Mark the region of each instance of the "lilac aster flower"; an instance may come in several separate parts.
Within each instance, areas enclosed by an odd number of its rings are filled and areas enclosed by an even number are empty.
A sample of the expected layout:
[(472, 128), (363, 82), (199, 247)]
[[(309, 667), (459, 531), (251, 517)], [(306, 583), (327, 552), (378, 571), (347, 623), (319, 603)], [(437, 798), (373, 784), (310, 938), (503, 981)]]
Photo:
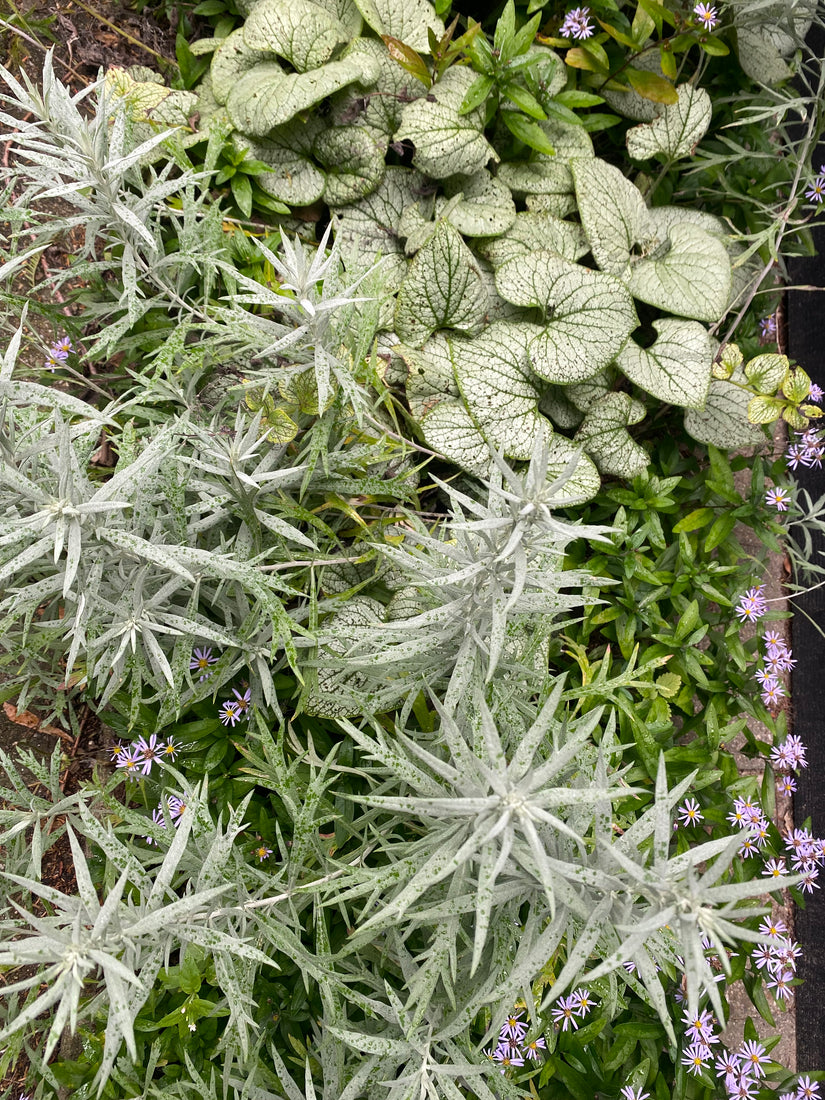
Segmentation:
[(685, 826), (689, 825), (694, 826), (698, 825), (703, 819), (703, 815), (700, 810), (698, 801), (694, 799), (687, 799), (683, 805), (677, 809), (677, 813), (681, 820), (681, 824)]
[(752, 1100), (753, 1094), (759, 1087), (756, 1079), (748, 1073), (742, 1073), (729, 1089), (729, 1095), (732, 1100)]
[(772, 980), (768, 981), (767, 988), (772, 991), (775, 998), (779, 1000), (790, 1000), (793, 994), (793, 990), (790, 984), (794, 977), (793, 971), (783, 971), (774, 974)]
[(543, 1036), (538, 1036), (537, 1038), (523, 1043), (523, 1051), (527, 1060), (538, 1060), (540, 1050), (546, 1050), (546, 1042)]
[(787, 927), (784, 921), (780, 918), (765, 917), (761, 922), (758, 929), (759, 933), (774, 939), (780, 939), (787, 931)]
[(771, 489), (766, 493), (766, 503), (772, 506), (776, 507), (777, 511), (787, 511), (792, 497), (791, 491), (787, 488), (779, 486)]
[(743, 1043), (738, 1053), (742, 1064), (746, 1068), (748, 1073), (758, 1078), (765, 1077), (765, 1066), (769, 1064), (770, 1060), (763, 1045), (755, 1040), (748, 1040)]
[(704, 30), (709, 31), (713, 30), (719, 22), (717, 11), (715, 7), (708, 3), (697, 3), (693, 9), (694, 14), (702, 25)]
[(219, 712), (219, 717), (222, 724), (234, 726), (240, 719), (240, 713), (236, 702), (232, 701), (226, 701), (222, 706)]
[(823, 397), (825, 397), (825, 392), (816, 384), (812, 383), (809, 391), (808, 398), (811, 402), (818, 403), (822, 401)]
[(500, 1032), (500, 1040), (512, 1040), (517, 1043), (522, 1042), (529, 1029), (529, 1025), (521, 1020), (524, 1010), (520, 1010), (511, 1014), (507, 1019)]
[(710, 1049), (706, 1044), (694, 1042), (687, 1049), (684, 1053), (682, 1059), (682, 1064), (687, 1068), (689, 1073), (696, 1075), (700, 1074), (706, 1065), (711, 1055)]
[(234, 703), (238, 710), (240, 716), (245, 715), (248, 719), (250, 716), (251, 694), (251, 689), (247, 688), (242, 694), (233, 688), (232, 690), (235, 697)]
[(142, 755), (138, 747), (134, 747), (130, 749), (124, 749), (117, 757), (116, 768), (122, 768), (128, 774), (133, 776), (139, 774), (140, 768), (142, 761)]
[(69, 353), (73, 351), (73, 346), (71, 340), (65, 335), (53, 343), (51, 350), (57, 354), (62, 358), (67, 358)]
[(781, 776), (778, 784), (780, 793), (789, 795), (795, 792), (797, 788), (796, 780), (790, 776)]
[(170, 760), (174, 761), (181, 748), (181, 744), (175, 742), (174, 737), (169, 737), (164, 743), (160, 755)]
[(819, 885), (816, 881), (819, 873), (817, 867), (804, 869), (799, 887), (803, 892), (812, 893), (814, 889), (820, 889)]
[(52, 371), (63, 365), (68, 356), (59, 352), (53, 347), (48, 350), (44, 364), (45, 369)]
[(260, 862), (272, 855), (273, 850), (263, 845), (262, 845), (254, 850), (254, 854), (258, 857)]
[(777, 680), (770, 678), (762, 687), (761, 697), (764, 704), (774, 709), (786, 694), (784, 688)]
[(197, 671), (202, 673), (199, 678), (199, 682), (205, 680), (210, 673), (209, 666), (217, 662), (218, 658), (212, 655), (212, 647), (207, 647), (199, 648), (195, 647), (189, 666), (190, 671)]
[(815, 178), (813, 182), (805, 193), (806, 198), (815, 203), (820, 204), (825, 196), (825, 176), (820, 175)]
[(497, 1063), (503, 1067), (519, 1067), (524, 1065), (524, 1059), (518, 1049), (508, 1044), (500, 1044), (493, 1053), (493, 1058)]
[(818, 1100), (820, 1087), (819, 1083), (811, 1080), (809, 1076), (800, 1077), (798, 1084), (796, 1095), (799, 1100)]
[(597, 1006), (591, 998), (589, 991), (583, 988), (578, 988), (571, 993), (570, 999), (573, 1003), (578, 1014), (583, 1017), (593, 1008)]
[(741, 597), (740, 602), (734, 610), (742, 621), (754, 621), (762, 617), (767, 611), (767, 602), (764, 594), (765, 584), (752, 587)]
[(559, 30), (560, 38), (585, 39), (593, 35), (595, 27), (590, 21), (590, 10), (587, 6), (573, 9), (568, 12)]
[(648, 1100), (650, 1094), (646, 1092), (642, 1092), (641, 1088), (635, 1089), (631, 1086), (624, 1086), (620, 1088), (620, 1092), (624, 1100)]
[(183, 798), (178, 796), (169, 796), (168, 801), (168, 806), (170, 815), (176, 827), (180, 824), (180, 821), (186, 808), (186, 804)]
[(157, 735), (153, 733), (149, 736), (148, 740), (141, 736), (135, 745), (141, 755), (142, 767), (142, 773), (144, 776), (150, 774), (153, 761), (160, 755), (160, 750)]
[(559, 1025), (564, 1032), (571, 1026), (574, 1031), (578, 1029), (578, 1022), (575, 1017), (575, 1006), (572, 1001), (572, 997), (560, 999), (552, 1010), (553, 1022)]
[(739, 1075), (741, 1067), (738, 1056), (731, 1052), (727, 1051), (716, 1058), (716, 1077), (725, 1078), (726, 1087), (729, 1078), (735, 1078)]
[(759, 322), (760, 334), (761, 341), (765, 343), (774, 341), (777, 334), (777, 321), (775, 313), (762, 318)]
[(768, 859), (762, 872), (763, 876), (774, 877), (779, 877), (788, 873), (784, 856), (777, 859)]
[(687, 1025), (686, 1034), (691, 1041), (707, 1045), (712, 1041), (714, 1022), (713, 1014), (708, 1010), (704, 1010), (697, 1016), (691, 1016), (687, 1010), (683, 1014), (683, 1022)]

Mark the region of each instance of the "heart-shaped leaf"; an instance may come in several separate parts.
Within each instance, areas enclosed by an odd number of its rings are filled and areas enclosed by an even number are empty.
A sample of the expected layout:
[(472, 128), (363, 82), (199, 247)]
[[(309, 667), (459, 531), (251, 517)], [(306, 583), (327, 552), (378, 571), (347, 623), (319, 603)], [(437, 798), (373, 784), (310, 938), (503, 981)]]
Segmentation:
[(530, 375), (527, 356), (528, 333), (522, 325), (506, 322), (492, 323), (480, 336), (471, 339), (453, 338), (449, 340), (455, 376), (466, 408), (491, 446), (514, 458), (529, 460), (537, 435), (550, 434), (550, 425), (538, 411), (538, 390)]
[(268, 138), (255, 140), (235, 135), (236, 143), (246, 146), (250, 156), (270, 166), (271, 171), (263, 172), (256, 176), (256, 181), (269, 194), (280, 201), (296, 206), (306, 206), (318, 200), (324, 192), (325, 176), (314, 163), (310, 155), (313, 142), (313, 134), (320, 128), (310, 120), (307, 124), (296, 121), (272, 131)]
[(445, 194), (448, 198), (461, 194), (461, 199), (450, 211), (449, 220), (463, 235), (473, 237), (491, 237), (505, 232), (516, 220), (516, 209), (509, 189), (500, 181), (484, 169), (471, 176), (453, 176), (445, 185)]
[(540, 251), (515, 257), (505, 262), (496, 270), (496, 285), (501, 296), (521, 307), (542, 309), (549, 318), (531, 341), (528, 348), (532, 369), (547, 381), (562, 384), (584, 381), (608, 365), (622, 348), (638, 321), (631, 297), (622, 284), (612, 276), (568, 262), (552, 252)]
[(604, 395), (587, 414), (575, 437), (576, 442), (580, 443), (594, 460), (601, 473), (627, 478), (633, 477), (645, 470), (650, 460), (647, 452), (633, 440), (627, 430), (627, 425), (635, 424), (645, 416), (645, 408), (627, 393), (612, 392)]
[(403, 106), (419, 96), (426, 94), (426, 89), (390, 57), (383, 43), (374, 39), (354, 38), (345, 53), (345, 58), (353, 60), (364, 59), (368, 65), (377, 67), (378, 77), (368, 96), (361, 95), (356, 88), (349, 87), (334, 97), (329, 122), (338, 128), (355, 124), (379, 131), (390, 141), (400, 125)]
[(368, 63), (369, 59), (363, 58), (354, 59), (344, 58), (305, 73), (285, 73), (277, 62), (269, 61), (260, 63), (240, 77), (230, 93), (226, 104), (229, 115), (236, 128), (253, 136), (265, 136), (276, 126), (283, 125), (298, 114), (352, 83), (367, 85), (378, 77), (377, 67)]
[(422, 177), (412, 169), (390, 166), (374, 191), (366, 197), (336, 210), (337, 220), (336, 241), (348, 266), (368, 266), (383, 256), (382, 273), (388, 288), (395, 289), (400, 286), (408, 266), (404, 253), (403, 243), (398, 234), (398, 226), (404, 209), (411, 204), (423, 183)]
[(619, 169), (597, 158), (571, 160), (571, 166), (581, 220), (594, 257), (599, 267), (612, 274), (621, 275), (625, 272), (634, 246), (644, 234), (647, 223), (647, 213), (642, 194), (623, 174)]
[(492, 241), (482, 242), (475, 249), (496, 267), (519, 255), (531, 254), (539, 249), (552, 251), (573, 263), (590, 249), (581, 225), (568, 221), (549, 213), (528, 211), (517, 214), (511, 227), (500, 237)]
[(573, 190), (572, 178), (568, 167), (565, 163), (550, 158), (537, 156), (534, 160), (527, 162), (509, 162), (501, 164), (497, 171), (497, 176), (513, 193), (533, 195), (543, 194), (563, 197), (570, 196)]
[(252, 49), (244, 42), (243, 28), (239, 28), (228, 35), (214, 53), (210, 69), (212, 92), (216, 101), (222, 105), (226, 104), (230, 93), (242, 75), (262, 62), (274, 59), (271, 51)]
[(652, 323), (658, 335), (652, 346), (644, 348), (630, 340), (616, 358), (616, 363), (629, 379), (649, 393), (670, 404), (696, 408), (704, 406), (710, 383), (713, 355), (708, 334), (704, 327), (697, 322), (663, 318)]
[(429, 52), (428, 30), (432, 31), (437, 39), (441, 39), (445, 29), (443, 22), (437, 16), (435, 10), (427, 0), (403, 0), (403, 4), (395, 0), (355, 0), (358, 7), (366, 23), (379, 35), (388, 35), (398, 39), (417, 52)]
[(386, 143), (379, 136), (363, 127), (351, 126), (347, 128), (325, 128), (315, 141), (314, 154), (326, 170), (325, 202), (331, 207), (342, 206), (365, 196), (375, 189), (383, 176), (385, 168)]
[(711, 323), (717, 322), (726, 309), (731, 289), (731, 264), (722, 241), (687, 222), (674, 225), (670, 234), (670, 247), (661, 259), (653, 258), (639, 260), (631, 269), (628, 284), (633, 297), (671, 313)]
[(763, 430), (748, 421), (748, 405), (752, 394), (744, 387), (748, 380), (739, 366), (728, 381), (712, 378), (704, 408), (699, 410), (687, 409), (684, 415), (685, 428), (694, 439), (727, 450), (758, 445), (765, 442), (765, 434)]
[(658, 154), (663, 154), (671, 161), (692, 155), (696, 146), (705, 134), (710, 123), (712, 111), (711, 98), (703, 88), (695, 88), (689, 84), (682, 84), (678, 90), (678, 102), (664, 107), (660, 116), (652, 122), (634, 127), (626, 134), (626, 144), (631, 157), (638, 160), (650, 159)]
[(274, 52), (286, 60), (301, 74), (320, 66), (330, 59), (338, 47), (349, 40), (350, 34), (347, 28), (322, 7), (310, 0), (259, 0), (243, 27), (244, 42), (251, 49)]
[(458, 174), (471, 175), (483, 168), (490, 159), (498, 160), (495, 151), (483, 134), (484, 113), (480, 108), (460, 116), (459, 107), (473, 79), (473, 73), (465, 67), (452, 67), (433, 88), (429, 96), (409, 104), (403, 110), (401, 124), (395, 136), (395, 141), (410, 140), (416, 145), (412, 163), (424, 173), (436, 179), (443, 179)]
[(396, 330), (403, 342), (420, 348), (434, 331), (440, 328), (453, 328), (469, 334), (477, 333), (484, 324), (487, 304), (481, 277), (473, 257), (457, 230), (447, 222), (440, 222), (430, 240), (415, 256), (399, 293), (396, 306)]

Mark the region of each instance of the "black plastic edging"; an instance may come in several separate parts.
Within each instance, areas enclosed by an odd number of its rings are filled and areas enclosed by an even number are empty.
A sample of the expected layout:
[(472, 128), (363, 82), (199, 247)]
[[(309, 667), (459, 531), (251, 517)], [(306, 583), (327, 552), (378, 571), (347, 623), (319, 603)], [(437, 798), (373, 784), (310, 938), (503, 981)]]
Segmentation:
[[(798, 828), (810, 817), (813, 836), (825, 836), (825, 640), (816, 627), (825, 631), (825, 586), (793, 599), (792, 650), (798, 662), (791, 679), (791, 728), (807, 748), (808, 767), (800, 771), (794, 802), (794, 822)], [(805, 909), (796, 910), (796, 935), (803, 952), (798, 973), (804, 982), (796, 991), (797, 1068), (802, 1072), (825, 1069), (825, 888), (806, 896)], [(814, 382), (825, 388), (825, 291), (788, 291), (787, 297), (788, 354), (809, 374)], [(818, 256), (787, 261), (790, 284), (825, 287), (825, 225), (813, 229)], [(806, 489), (815, 501), (825, 493), (825, 471), (799, 467), (794, 475), (800, 487)], [(825, 566), (825, 537), (814, 537), (813, 560)]]

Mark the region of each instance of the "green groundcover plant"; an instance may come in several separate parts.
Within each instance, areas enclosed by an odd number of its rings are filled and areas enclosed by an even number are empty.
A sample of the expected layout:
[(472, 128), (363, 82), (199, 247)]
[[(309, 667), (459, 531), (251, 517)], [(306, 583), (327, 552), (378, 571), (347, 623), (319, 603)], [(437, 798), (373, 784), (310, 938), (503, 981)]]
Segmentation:
[[(49, 54), (39, 82), (4, 70), (1, 122), (15, 158), (3, 196), (9, 228), (1, 269), (6, 348), (0, 368), (0, 660), (3, 696), (80, 731), (80, 706), (96, 710), (113, 744), (91, 781), (67, 795), (59, 746), (49, 761), (0, 754), (5, 896), (0, 927), (0, 1072), (28, 1058), (31, 1097), (461, 1100), (532, 1096), (544, 1100), (819, 1097), (818, 1074), (790, 1075), (750, 1019), (738, 1048), (724, 1034), (729, 986), (738, 981), (769, 1028), (792, 999), (800, 950), (774, 905), (813, 892), (825, 850), (810, 821), (783, 834), (774, 823), (776, 794), (792, 795), (806, 749), (787, 727), (788, 615), (765, 598), (767, 553), (787, 548), (797, 590), (823, 571), (809, 553), (824, 505), (795, 494), (793, 469), (822, 466), (821, 390), (777, 349), (775, 269), (791, 251), (806, 251), (825, 182), (809, 161), (823, 128), (822, 65), (804, 46), (816, 2), (513, 4), (480, 22), (424, 0), (262, 0), (250, 5), (207, 0), (195, 9), (215, 34), (180, 46), (181, 76), (170, 88), (148, 69), (112, 70), (78, 94), (56, 79)], [(34, 273), (45, 248), (72, 233), (72, 265), (44, 286)], [(44, 881), (45, 853), (67, 843), (77, 888), (67, 894)], [(738, 773), (734, 748), (764, 763), (764, 780)]]

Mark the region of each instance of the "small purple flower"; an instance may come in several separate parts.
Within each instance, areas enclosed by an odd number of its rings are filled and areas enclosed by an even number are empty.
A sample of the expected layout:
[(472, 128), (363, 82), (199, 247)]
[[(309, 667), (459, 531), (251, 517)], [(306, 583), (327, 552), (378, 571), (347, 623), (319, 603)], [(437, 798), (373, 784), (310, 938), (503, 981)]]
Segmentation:
[(725, 1078), (726, 1086), (729, 1079), (734, 1079), (739, 1075), (741, 1067), (738, 1056), (731, 1052), (726, 1052), (716, 1058), (716, 1077)]
[[(166, 825), (162, 808), (163, 807), (159, 806), (152, 811), (152, 820), (155, 825), (161, 828), (166, 828)], [(153, 837), (148, 836), (144, 839), (151, 845), (156, 843)]]
[(153, 733), (149, 737), (147, 741), (144, 737), (140, 737), (136, 744), (137, 749), (141, 755), (141, 760), (143, 765), (142, 772), (144, 776), (150, 774), (153, 761), (160, 755), (157, 735)]
[(774, 974), (772, 980), (768, 981), (767, 988), (772, 991), (775, 998), (779, 1000), (790, 1000), (793, 994), (792, 989), (790, 984), (794, 977), (793, 971), (782, 971)]
[(715, 28), (719, 21), (717, 11), (715, 7), (708, 3), (697, 3), (693, 9), (694, 14), (702, 25), (704, 30), (711, 31)]
[(650, 1094), (641, 1090), (641, 1087), (635, 1090), (631, 1085), (620, 1087), (620, 1092), (624, 1100), (648, 1100)]
[(117, 757), (116, 768), (122, 768), (129, 775), (138, 775), (143, 758), (139, 748), (134, 747), (130, 749), (124, 749)]
[(812, 383), (808, 395), (808, 400), (815, 403), (821, 402), (825, 396), (825, 392), (816, 384)]
[(240, 713), (236, 702), (226, 700), (219, 711), (219, 715), (220, 721), (226, 726), (230, 724), (233, 728), (240, 719)]
[(787, 488), (779, 486), (769, 489), (766, 495), (766, 504), (776, 507), (777, 511), (783, 512), (788, 510), (789, 503), (792, 498), (791, 491)]
[(687, 1068), (689, 1073), (696, 1075), (700, 1074), (702, 1070), (706, 1068), (706, 1064), (711, 1055), (710, 1047), (702, 1043), (694, 1042), (687, 1049), (682, 1058), (682, 1064)]
[(765, 615), (767, 611), (767, 602), (764, 594), (765, 584), (752, 587), (741, 597), (740, 602), (735, 609), (737, 616), (743, 621), (754, 621)]
[(820, 1084), (811, 1080), (809, 1076), (799, 1078), (796, 1096), (800, 1100), (818, 1100)]
[(583, 988), (578, 988), (571, 993), (570, 998), (574, 1005), (578, 1015), (583, 1017), (593, 1008), (597, 1006), (591, 998), (589, 991)]
[(703, 819), (703, 815), (700, 810), (698, 801), (694, 799), (687, 799), (682, 807), (678, 808), (677, 813), (681, 819), (680, 822), (683, 826), (697, 826)]
[(775, 341), (777, 334), (777, 319), (774, 313), (763, 318), (759, 321), (760, 335), (760, 340), (764, 343)]
[(820, 175), (815, 178), (813, 182), (805, 193), (806, 198), (815, 203), (820, 204), (825, 196), (825, 176)]
[(183, 814), (186, 809), (186, 804), (183, 798), (178, 796), (169, 796), (168, 801), (169, 812), (175, 826), (179, 826)]
[(254, 854), (258, 857), (260, 862), (272, 855), (273, 850), (262, 844), (254, 850)]
[(746, 1069), (748, 1073), (758, 1078), (765, 1077), (765, 1066), (769, 1064), (770, 1060), (763, 1045), (755, 1040), (748, 1040), (743, 1043), (738, 1053), (742, 1064)]
[(243, 693), (239, 693), (236, 689), (232, 689), (235, 698), (234, 702), (241, 716), (245, 714), (249, 718), (250, 716), (251, 694), (251, 689), (247, 688)]
[(546, 1042), (543, 1036), (538, 1036), (537, 1038), (523, 1043), (523, 1050), (528, 1060), (538, 1060), (540, 1050), (546, 1050)]
[(199, 677), (199, 681), (205, 680), (210, 673), (209, 666), (217, 662), (218, 658), (212, 655), (212, 648), (208, 647), (198, 648), (196, 647), (191, 658), (189, 667), (190, 671), (198, 671), (202, 673)]
[(556, 1006), (552, 1010), (553, 1022), (561, 1027), (561, 1030), (567, 1031), (570, 1026), (576, 1031), (579, 1025), (575, 1017), (576, 1006), (572, 1003), (572, 997), (558, 999)]
[(786, 694), (782, 685), (776, 679), (770, 678), (763, 684), (761, 695), (763, 703), (773, 709), (777, 707), (780, 701)]
[(787, 795), (793, 794), (797, 788), (796, 780), (791, 776), (780, 776), (778, 785), (780, 793)]
[(578, 39), (586, 39), (593, 35), (596, 27), (590, 21), (590, 10), (587, 6), (573, 9), (568, 12), (559, 30), (559, 36), (563, 38)]
[(51, 350), (61, 358), (67, 358), (69, 353), (73, 352), (73, 346), (71, 340), (65, 335), (53, 343)]
[(522, 1042), (529, 1029), (528, 1024), (522, 1021), (523, 1009), (511, 1014), (507, 1019), (500, 1032), (500, 1040), (511, 1040), (517, 1043)]
[(174, 761), (181, 748), (181, 744), (175, 742), (174, 737), (169, 737), (164, 743), (162, 749), (159, 754), (165, 758)]
[(58, 351), (53, 347), (48, 350), (44, 364), (44, 368), (50, 371), (53, 371), (62, 365), (68, 357), (67, 355)]
[(713, 1040), (714, 1033), (713, 1029), (714, 1021), (712, 1013), (708, 1010), (704, 1010), (697, 1016), (691, 1016), (687, 1010), (683, 1014), (683, 1022), (688, 1025), (685, 1033), (691, 1041), (707, 1045)]
[(762, 872), (763, 875), (770, 877), (779, 877), (787, 874), (787, 869), (784, 857), (776, 859), (768, 859)]
[(519, 1067), (524, 1065), (524, 1059), (517, 1048), (507, 1044), (500, 1044), (493, 1053), (493, 1058), (497, 1063), (503, 1067)]
[(780, 939), (787, 931), (787, 927), (784, 921), (780, 918), (775, 919), (766, 917), (761, 922), (758, 929), (759, 933), (774, 939)]

